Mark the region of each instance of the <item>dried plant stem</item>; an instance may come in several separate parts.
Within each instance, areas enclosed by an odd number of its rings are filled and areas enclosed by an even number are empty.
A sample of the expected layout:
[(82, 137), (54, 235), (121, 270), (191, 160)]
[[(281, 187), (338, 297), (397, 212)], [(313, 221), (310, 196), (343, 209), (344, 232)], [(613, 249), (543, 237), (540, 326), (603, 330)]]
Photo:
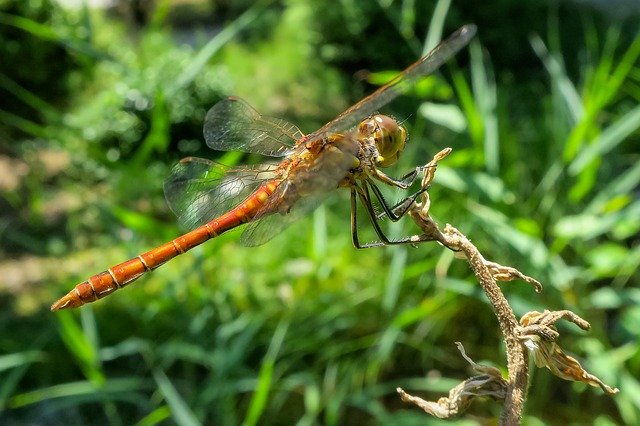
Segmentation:
[(489, 300), (498, 320), (500, 328), (505, 340), (507, 355), (507, 364), (509, 376), (507, 390), (504, 403), (504, 409), (499, 422), (503, 425), (514, 425), (520, 423), (525, 401), (528, 381), (528, 356), (525, 348), (519, 340), (515, 332), (519, 324), (512, 310), (498, 285), (485, 260), (478, 250), (465, 236), (452, 226), (448, 225), (444, 228), (443, 236), (448, 247), (458, 249), (463, 252)]
[[(577, 325), (584, 330), (591, 328), (588, 322), (569, 310), (537, 312), (533, 311), (526, 314), (518, 321), (497, 283), (503, 281), (522, 280), (532, 285), (537, 293), (541, 292), (542, 286), (538, 281), (523, 274), (514, 268), (487, 261), (473, 244), (459, 231), (448, 223), (442, 232), (429, 214), (430, 200), (427, 190), (434, 177), (437, 163), (452, 151), (447, 148), (437, 154), (423, 169), (422, 189), (420, 202), (412, 198), (407, 199), (410, 203), (408, 214), (423, 232), (410, 238), (411, 242), (437, 241), (454, 251), (464, 255), (488, 298), (496, 316), (506, 345), (508, 374), (508, 382), (494, 374), (485, 374), (467, 379), (451, 390), (448, 397), (441, 398), (436, 402), (425, 401), (397, 388), (402, 400), (415, 404), (431, 415), (446, 419), (457, 414), (467, 408), (473, 398), (487, 396), (504, 401), (500, 424), (509, 426), (520, 424), (525, 402), (528, 383), (528, 350), (532, 351), (534, 361), (538, 367), (546, 367), (555, 375), (564, 379), (584, 382), (592, 386), (598, 387), (611, 396), (620, 391), (606, 384), (596, 376), (587, 372), (576, 359), (566, 354), (557, 343), (559, 334), (553, 324), (562, 318)], [(469, 361), (485, 373), (494, 371)], [(468, 359), (461, 348), (462, 355)]]
[[(504, 406), (500, 421), (500, 425), (515, 425), (520, 423), (524, 406), (528, 381), (528, 355), (524, 346), (518, 337), (517, 328), (519, 324), (508, 302), (497, 284), (497, 280), (504, 281), (520, 278), (534, 285), (536, 292), (541, 291), (541, 285), (535, 280), (525, 276), (513, 268), (505, 267), (485, 260), (478, 250), (462, 233), (452, 226), (447, 224), (442, 232), (429, 214), (430, 201), (428, 193), (424, 192), (421, 202), (414, 203), (409, 211), (410, 216), (424, 234), (415, 237), (416, 242), (422, 241), (435, 240), (453, 250), (464, 254), (490, 302), (498, 320), (506, 345), (509, 378), (505, 397)], [(451, 150), (446, 149), (435, 155), (432, 161), (425, 166), (425, 173), (422, 183), (422, 188), (427, 188), (434, 178), (437, 162), (447, 156)]]

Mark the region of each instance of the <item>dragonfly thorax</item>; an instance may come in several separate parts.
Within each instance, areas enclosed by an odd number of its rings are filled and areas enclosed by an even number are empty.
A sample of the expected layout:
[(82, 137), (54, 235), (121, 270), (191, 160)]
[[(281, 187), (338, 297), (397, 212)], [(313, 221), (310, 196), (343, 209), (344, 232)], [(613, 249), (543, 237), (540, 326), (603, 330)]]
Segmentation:
[(376, 160), (376, 165), (382, 167), (387, 167), (393, 165), (398, 159), (400, 154), (405, 146), (407, 133), (405, 128), (394, 119), (386, 115), (376, 114), (364, 120), (359, 124), (358, 129), (361, 136), (373, 138), (378, 152), (378, 156)]

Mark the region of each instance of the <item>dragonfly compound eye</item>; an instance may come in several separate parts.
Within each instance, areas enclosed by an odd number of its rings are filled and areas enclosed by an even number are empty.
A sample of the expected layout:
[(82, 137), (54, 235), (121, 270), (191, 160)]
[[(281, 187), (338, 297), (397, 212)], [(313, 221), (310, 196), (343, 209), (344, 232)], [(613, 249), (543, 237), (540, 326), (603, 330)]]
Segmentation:
[(405, 147), (406, 139), (406, 129), (402, 126), (394, 119), (385, 115), (373, 115), (368, 121), (375, 125), (375, 129), (372, 133), (375, 141), (378, 152), (377, 165), (381, 167), (387, 167), (395, 163), (398, 159), (400, 154)]

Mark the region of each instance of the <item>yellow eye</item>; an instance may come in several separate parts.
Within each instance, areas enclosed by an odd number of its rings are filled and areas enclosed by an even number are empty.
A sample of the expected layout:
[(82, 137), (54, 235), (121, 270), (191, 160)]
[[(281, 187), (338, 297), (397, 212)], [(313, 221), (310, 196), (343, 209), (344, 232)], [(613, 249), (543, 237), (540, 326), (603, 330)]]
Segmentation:
[(400, 154), (405, 147), (406, 139), (406, 129), (402, 126), (394, 119), (385, 115), (373, 115), (370, 119), (366, 120), (361, 123), (361, 131), (363, 123), (367, 122), (367, 128), (374, 128), (372, 134), (378, 150), (379, 156), (377, 160), (377, 165), (381, 167), (387, 167), (395, 163), (398, 159)]

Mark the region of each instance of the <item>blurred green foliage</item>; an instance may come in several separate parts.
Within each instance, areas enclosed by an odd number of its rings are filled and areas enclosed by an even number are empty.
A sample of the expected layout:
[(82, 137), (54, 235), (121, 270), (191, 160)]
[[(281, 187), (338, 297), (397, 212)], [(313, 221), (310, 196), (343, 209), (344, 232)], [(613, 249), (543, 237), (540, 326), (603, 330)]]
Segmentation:
[[(339, 193), (310, 217), (263, 247), (239, 247), (236, 233), (224, 235), (175, 260), (109, 299), (75, 312), (49, 313), (48, 304), (84, 278), (176, 236), (180, 232), (162, 197), (162, 181), (177, 158), (193, 154), (230, 163), (260, 159), (207, 151), (202, 142), (202, 122), (207, 109), (225, 94), (238, 94), (265, 113), (285, 117), (310, 132), (418, 57), (431, 43), (467, 21), (478, 24), (479, 36), (444, 69), (388, 108), (409, 127), (410, 142), (395, 175), (427, 161), (435, 151), (450, 145), (455, 151), (439, 168), (431, 193), (435, 218), (459, 227), (492, 260), (516, 267), (544, 283), (541, 296), (515, 282), (503, 287), (518, 316), (532, 309), (571, 309), (590, 321), (593, 329), (585, 336), (563, 327), (563, 347), (579, 356), (589, 370), (622, 392), (613, 399), (581, 384), (562, 382), (543, 369), (533, 373), (526, 424), (640, 424), (640, 369), (639, 210), (640, 43), (636, 16), (623, 21), (568, 4), (493, 1), (483, 6), (422, 1), (293, 0), (249, 2), (120, 2), (115, 10), (65, 9), (46, 0), (1, 0), (0, 7), (0, 289), (0, 419), (2, 424), (363, 424), (442, 424), (399, 402), (396, 385), (436, 400), (466, 376), (466, 366), (452, 342), (461, 341), (473, 359), (505, 365), (496, 321), (467, 266), (436, 244), (355, 251), (348, 235), (348, 201)], [(499, 415), (499, 405), (491, 402), (472, 406), (472, 414), (452, 424), (472, 424)], [(417, 232), (408, 221), (390, 229), (396, 236)]]

